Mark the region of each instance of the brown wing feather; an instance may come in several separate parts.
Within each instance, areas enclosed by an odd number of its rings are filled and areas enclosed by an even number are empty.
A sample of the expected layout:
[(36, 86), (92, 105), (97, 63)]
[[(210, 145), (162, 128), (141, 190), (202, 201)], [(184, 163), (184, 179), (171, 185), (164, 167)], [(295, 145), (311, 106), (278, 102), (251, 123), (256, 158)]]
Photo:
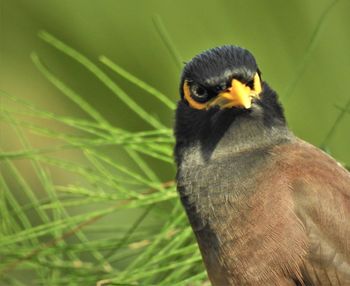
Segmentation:
[(350, 174), (330, 157), (316, 148), (300, 140), (293, 141), (253, 152), (243, 152), (230, 157), (200, 165), (184, 167), (178, 175), (178, 186), (180, 195), (197, 238), (212, 285), (272, 285), (277, 286), (288, 285), (349, 285), (350, 215)]
[(277, 147), (275, 151), (280, 163), (289, 178), (294, 202), (295, 212), (304, 225), (307, 233), (308, 241), (308, 254), (304, 263), (304, 275), (308, 277), (315, 285), (350, 285), (350, 173), (332, 158), (317, 148), (298, 139), (296, 143), (286, 146)]

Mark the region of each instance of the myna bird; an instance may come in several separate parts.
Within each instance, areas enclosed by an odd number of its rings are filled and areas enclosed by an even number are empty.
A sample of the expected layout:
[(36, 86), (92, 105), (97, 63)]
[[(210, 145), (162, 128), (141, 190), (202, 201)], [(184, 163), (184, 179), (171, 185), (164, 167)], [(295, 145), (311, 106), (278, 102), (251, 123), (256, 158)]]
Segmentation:
[(262, 78), (261, 73), (253, 56), (248, 50), (235, 46), (224, 46), (208, 50), (196, 56), (184, 66), (180, 86), (181, 99), (177, 106), (175, 132), (176, 140), (175, 155), (178, 169), (177, 176), (178, 191), (197, 240), (212, 285), (350, 285), (350, 173), (326, 153), (298, 138), (288, 129), (282, 108), (276, 94)]

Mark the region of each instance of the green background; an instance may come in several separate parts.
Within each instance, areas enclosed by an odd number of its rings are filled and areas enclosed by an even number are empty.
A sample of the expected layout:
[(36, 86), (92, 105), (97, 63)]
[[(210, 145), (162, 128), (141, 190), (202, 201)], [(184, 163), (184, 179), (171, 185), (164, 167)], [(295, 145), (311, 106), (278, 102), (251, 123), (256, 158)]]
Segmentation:
[[(130, 115), (127, 109), (94, 81), (66, 58), (47, 47), (36, 37), (38, 30), (44, 29), (92, 59), (104, 54), (125, 69), (163, 92), (176, 102), (178, 98), (178, 80), (180, 71), (155, 30), (152, 19), (155, 14), (160, 15), (182, 58), (186, 60), (205, 49), (224, 44), (240, 45), (252, 51), (258, 62), (264, 78), (282, 97), (291, 129), (300, 137), (317, 145), (321, 143), (339, 112), (334, 105), (344, 106), (349, 98), (348, 84), (350, 71), (349, 1), (338, 1), (328, 13), (319, 29), (304, 71), (288, 101), (283, 99), (283, 94), (298, 72), (318, 21), (332, 1), (325, 0), (313, 1), (172, 1), (88, 1), (84, 0), (66, 1), (33, 1), (2, 0), (1, 79), (1, 88), (11, 94), (35, 100), (46, 106), (75, 111), (51, 85), (40, 76), (30, 61), (29, 55), (32, 50), (40, 52), (46, 63), (53, 67), (63, 80), (67, 82), (101, 110), (112, 121), (131, 129), (143, 129), (148, 127)], [(345, 162), (350, 162), (350, 133), (348, 127), (350, 120), (348, 115), (340, 125), (329, 147), (335, 157)], [(170, 126), (173, 122), (173, 115), (152, 102), (146, 95), (119, 80), (125, 86), (132, 97), (161, 118)]]
[[(178, 99), (178, 82), (181, 70), (179, 63), (172, 55), (155, 27), (155, 19), (161, 19), (181, 59), (185, 61), (206, 49), (225, 44), (232, 44), (246, 47), (255, 55), (264, 79), (277, 91), (284, 106), (290, 127), (297, 136), (318, 146), (323, 145), (336, 159), (345, 164), (350, 165), (350, 113), (340, 111), (349, 105), (350, 97), (348, 86), (350, 71), (350, 0), (336, 1), (323, 0), (263, 1), (253, 0), (219, 1), (149, 0), (139, 1), (106, 0), (98, 1), (76, 0), (40, 0), (0, 0), (1, 16), (0, 61), (0, 89), (11, 95), (30, 101), (43, 109), (58, 114), (83, 118), (87, 117), (82, 110), (68, 99), (38, 72), (29, 55), (35, 51), (48, 69), (74, 90), (102, 114), (113, 125), (133, 132), (153, 129), (141, 119), (90, 73), (80, 65), (42, 41), (37, 35), (40, 30), (46, 31), (92, 60), (138, 103), (168, 127), (173, 126), (174, 114), (146, 92), (116, 74), (99, 62), (99, 56), (104, 55), (135, 76), (162, 92), (175, 103)], [(18, 137), (3, 123), (1, 129), (1, 151), (11, 152), (21, 149)], [(175, 172), (174, 166), (152, 159), (145, 159), (162, 181), (173, 180)], [(37, 181), (25, 162), (19, 161), (16, 166), (41, 197), (42, 187), (36, 187)], [(112, 148), (106, 148), (106, 152), (112, 159), (132, 169), (132, 162), (122, 151)], [(141, 210), (135, 212), (122, 212), (114, 216), (116, 225), (132, 221)], [(33, 147), (40, 148), (50, 146), (51, 140), (27, 133)], [(64, 184), (76, 180), (72, 176), (54, 169), (57, 184)], [(20, 193), (14, 178), (7, 178), (12, 190), (18, 197)], [(166, 221), (166, 217), (150, 216), (149, 223), (156, 221), (161, 225)], [(83, 165), (85, 160), (73, 153), (65, 156), (74, 156)], [(332, 129), (332, 136), (327, 138)]]

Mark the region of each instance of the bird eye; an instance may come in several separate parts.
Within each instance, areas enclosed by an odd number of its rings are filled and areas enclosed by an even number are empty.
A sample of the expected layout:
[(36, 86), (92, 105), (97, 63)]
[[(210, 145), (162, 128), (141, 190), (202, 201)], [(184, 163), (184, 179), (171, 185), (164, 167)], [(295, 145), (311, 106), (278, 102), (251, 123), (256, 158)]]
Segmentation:
[(204, 87), (194, 84), (192, 85), (191, 86), (191, 95), (196, 101), (200, 102), (204, 102), (208, 100), (208, 94), (207, 90)]
[(250, 87), (252, 89), (254, 89), (254, 79), (253, 79), (249, 81), (248, 81), (246, 85)]

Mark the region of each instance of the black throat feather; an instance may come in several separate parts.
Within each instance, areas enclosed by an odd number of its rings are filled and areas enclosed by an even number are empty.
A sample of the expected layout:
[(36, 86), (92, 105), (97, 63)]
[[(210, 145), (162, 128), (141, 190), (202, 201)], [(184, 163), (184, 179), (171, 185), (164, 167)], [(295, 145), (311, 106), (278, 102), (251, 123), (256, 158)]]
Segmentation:
[(254, 104), (260, 107), (260, 114), (257, 116), (254, 109), (244, 109), (234, 108), (221, 110), (217, 108), (213, 108), (208, 110), (197, 110), (192, 108), (183, 100), (179, 101), (176, 113), (176, 118), (174, 131), (176, 139), (175, 152), (175, 158), (178, 165), (181, 162), (183, 150), (195, 144), (199, 144), (201, 148), (204, 160), (209, 160), (217, 145), (229, 128), (235, 125), (238, 119), (240, 121), (245, 118), (249, 119), (250, 124), (255, 125), (259, 122), (262, 122), (263, 128), (270, 129), (274, 127), (285, 127), (286, 123), (282, 108), (278, 101), (276, 93), (265, 83), (263, 83), (263, 90), (259, 98)]

